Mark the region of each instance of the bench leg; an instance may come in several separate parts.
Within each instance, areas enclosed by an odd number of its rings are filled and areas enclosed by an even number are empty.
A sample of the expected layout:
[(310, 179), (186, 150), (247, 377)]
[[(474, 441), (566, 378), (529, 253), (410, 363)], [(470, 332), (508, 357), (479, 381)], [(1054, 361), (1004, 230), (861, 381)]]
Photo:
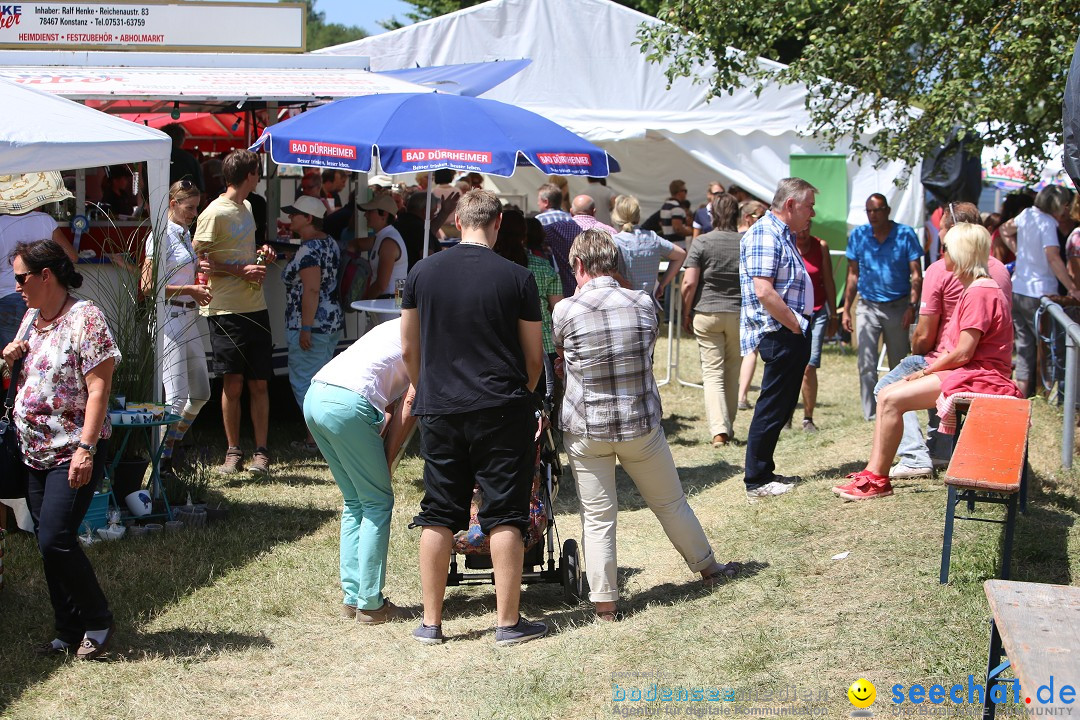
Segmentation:
[(1031, 471), (1029, 463), (1025, 455), (1025, 459), (1020, 482), (1020, 489), (1019, 508), (1022, 513), (1026, 514), (1026, 510), (1027, 490), (1030, 479)]
[(955, 510), (955, 506), (957, 502), (957, 494), (955, 486), (949, 486), (948, 493), (947, 510), (945, 520), (942, 552), (940, 572), (940, 584), (947, 584), (948, 580), (951, 555), (951, 549)]
[(1017, 498), (1016, 494), (1011, 494), (1007, 506), (1007, 515), (1005, 529), (1003, 555), (1001, 571), (1000, 575), (1001, 579), (1008, 580), (1010, 576), (1011, 558), (1017, 511)]
[(990, 627), (990, 637), (983, 709), (982, 720), (994, 720), (996, 711), (996, 703), (991, 701), (991, 690), (997, 683), (997, 678), (989, 678), (990, 674), (999, 664), (1001, 660), (1002, 648), (1001, 639), (996, 627), (996, 623), (991, 618)]

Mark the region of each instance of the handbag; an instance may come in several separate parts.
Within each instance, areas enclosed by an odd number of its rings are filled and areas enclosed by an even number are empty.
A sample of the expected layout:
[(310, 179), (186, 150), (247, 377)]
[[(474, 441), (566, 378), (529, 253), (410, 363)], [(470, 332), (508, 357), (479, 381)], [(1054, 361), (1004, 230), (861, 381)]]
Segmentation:
[[(27, 490), (28, 472), (23, 460), (14, 423), (13, 412), (17, 390), (17, 382), (25, 356), (17, 361), (11, 369), (9, 386), (4, 405), (3, 415), (0, 419), (0, 478), (0, 498), (6, 499), (17, 498), (25, 498)], [(26, 340), (29, 336), (36, 314), (36, 312), (21, 339)]]

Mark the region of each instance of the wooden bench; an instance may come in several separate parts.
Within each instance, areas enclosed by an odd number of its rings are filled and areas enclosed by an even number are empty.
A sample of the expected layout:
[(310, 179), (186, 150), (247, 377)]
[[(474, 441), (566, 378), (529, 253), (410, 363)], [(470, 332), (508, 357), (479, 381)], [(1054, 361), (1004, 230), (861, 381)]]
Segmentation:
[[(1009, 578), (1018, 496), (1026, 484), (1027, 446), (1031, 415), (1031, 401), (1007, 397), (993, 398), (978, 397), (973, 399), (969, 407), (945, 476), (948, 494), (939, 582), (946, 584), (949, 576), (954, 519), (964, 519), (1005, 524), (1005, 533), (1000, 578)], [(955, 515), (956, 505), (964, 500), (972, 510), (976, 502), (1006, 504), (1007, 512), (1005, 521)]]
[(1074, 698), (1062, 697), (1061, 689), (1065, 687), (1080, 688), (1080, 588), (1055, 585), (997, 580), (988, 580), (983, 584), (992, 614), (991, 631), (984, 700), (983, 720), (994, 720), (997, 705), (991, 701), (991, 691), (997, 683), (1003, 651), (1008, 658), (1012, 673), (1019, 681), (1021, 693), (1020, 705), (1036, 711), (1038, 715), (1054, 715), (1068, 717), (1076, 706)]

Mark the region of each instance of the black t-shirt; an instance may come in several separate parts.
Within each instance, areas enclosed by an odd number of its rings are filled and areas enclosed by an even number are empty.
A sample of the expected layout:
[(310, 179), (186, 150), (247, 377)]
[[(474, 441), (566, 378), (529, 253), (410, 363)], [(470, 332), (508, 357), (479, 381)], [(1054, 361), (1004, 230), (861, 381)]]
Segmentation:
[(541, 322), (538, 290), (531, 272), (482, 246), (461, 244), (420, 261), (409, 274), (402, 296), (402, 309), (417, 309), (420, 321), (421, 351), (420, 380), (413, 409), (413, 415), (448, 415), (496, 407), (529, 400), (524, 354), (519, 340), (518, 320)]

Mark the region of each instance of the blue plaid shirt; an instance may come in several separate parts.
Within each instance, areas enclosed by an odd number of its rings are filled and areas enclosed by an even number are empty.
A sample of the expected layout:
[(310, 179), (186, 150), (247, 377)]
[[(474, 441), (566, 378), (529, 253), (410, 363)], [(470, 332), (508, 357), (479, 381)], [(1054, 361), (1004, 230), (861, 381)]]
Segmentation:
[(804, 315), (807, 286), (805, 266), (797, 249), (795, 235), (787, 225), (769, 211), (743, 234), (740, 245), (740, 286), (742, 303), (740, 321), (740, 351), (743, 356), (756, 349), (764, 334), (782, 329), (783, 325), (768, 312), (757, 298), (753, 282), (753, 277), (769, 277), (774, 279), (774, 288), (798, 319), (804, 333), (809, 323)]

